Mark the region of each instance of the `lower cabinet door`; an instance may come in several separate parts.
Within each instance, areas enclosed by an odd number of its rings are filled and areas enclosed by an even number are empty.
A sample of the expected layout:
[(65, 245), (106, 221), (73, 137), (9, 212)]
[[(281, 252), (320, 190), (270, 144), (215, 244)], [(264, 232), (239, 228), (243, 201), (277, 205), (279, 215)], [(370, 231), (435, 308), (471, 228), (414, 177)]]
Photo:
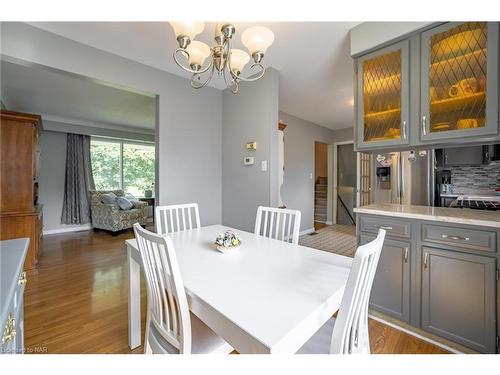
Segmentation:
[[(386, 239), (383, 247), (370, 296), (370, 307), (385, 314), (405, 322), (409, 322), (410, 314), (410, 264), (411, 244), (406, 242), (390, 240)], [(360, 239), (361, 244), (365, 244), (375, 238), (372, 236), (361, 234)]]
[(496, 277), (495, 272), (495, 259), (489, 257), (467, 254), (446, 250), (427, 247), (422, 247), (422, 307), (421, 321), (422, 329), (464, 345), (480, 352), (495, 353), (496, 349), (495, 296)]

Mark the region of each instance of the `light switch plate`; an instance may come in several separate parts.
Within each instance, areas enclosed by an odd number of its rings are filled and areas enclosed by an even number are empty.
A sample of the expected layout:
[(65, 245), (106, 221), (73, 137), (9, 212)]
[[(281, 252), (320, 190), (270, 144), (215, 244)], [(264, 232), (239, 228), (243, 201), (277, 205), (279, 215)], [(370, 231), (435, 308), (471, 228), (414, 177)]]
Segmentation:
[(244, 159), (244, 165), (253, 165), (254, 163), (254, 157), (249, 156), (245, 156)]
[(263, 160), (262, 162), (261, 160), (261, 171), (266, 172), (267, 170), (267, 160)]

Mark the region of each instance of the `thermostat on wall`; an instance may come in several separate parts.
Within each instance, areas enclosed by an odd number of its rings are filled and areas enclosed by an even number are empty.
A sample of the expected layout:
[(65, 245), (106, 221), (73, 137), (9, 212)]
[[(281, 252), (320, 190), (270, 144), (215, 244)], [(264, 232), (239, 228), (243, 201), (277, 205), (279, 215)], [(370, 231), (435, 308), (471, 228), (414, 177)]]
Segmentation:
[(256, 150), (257, 148), (257, 142), (253, 141), (246, 144), (246, 149), (249, 150)]
[(245, 156), (247, 157), (244, 157), (244, 165), (253, 165), (254, 163), (254, 157), (249, 156)]

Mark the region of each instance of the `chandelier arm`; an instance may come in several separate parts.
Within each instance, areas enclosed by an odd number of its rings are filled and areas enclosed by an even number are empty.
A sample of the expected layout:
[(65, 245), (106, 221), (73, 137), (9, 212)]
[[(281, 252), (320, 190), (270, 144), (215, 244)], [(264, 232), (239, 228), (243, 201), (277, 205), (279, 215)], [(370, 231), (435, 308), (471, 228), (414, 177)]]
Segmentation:
[(196, 84), (194, 80), (195, 77), (200, 75), (200, 73), (196, 72), (198, 73), (193, 74), (190, 80), (190, 84), (192, 88), (199, 89), (205, 87), (211, 80), (213, 76), (215, 67), (212, 62), (211, 64), (210, 62), (209, 67), (211, 66), (212, 68), (209, 75), (205, 81), (201, 84)]
[(174, 60), (179, 67), (186, 71), (190, 73), (196, 74), (200, 74), (204, 73), (209, 70), (213, 63), (213, 58), (211, 58), (211, 61), (209, 65), (205, 68), (201, 70), (196, 71), (192, 69), (186, 67), (182, 65), (182, 64), (177, 58), (177, 54), (180, 52), (185, 55), (189, 58), (189, 53), (185, 50), (181, 48), (178, 48), (174, 51), (173, 56)]
[[(224, 70), (223, 75), (222, 73), (226, 85), (234, 95), (235, 94), (239, 91), (239, 86), (238, 81), (233, 78), (232, 81), (232, 85), (229, 81), (228, 83), (227, 77), (226, 70)], [(232, 75), (231, 76), (232, 78)]]
[(229, 68), (229, 70), (232, 77), (238, 80), (240, 80), (246, 82), (252, 82), (256, 81), (264, 76), (266, 70), (261, 63), (255, 63), (257, 64), (253, 64), (250, 69), (252, 69), (257, 66), (258, 67), (262, 70), (260, 72), (256, 77), (250, 78), (246, 78), (241, 76), (235, 75), (231, 69), (230, 65)]

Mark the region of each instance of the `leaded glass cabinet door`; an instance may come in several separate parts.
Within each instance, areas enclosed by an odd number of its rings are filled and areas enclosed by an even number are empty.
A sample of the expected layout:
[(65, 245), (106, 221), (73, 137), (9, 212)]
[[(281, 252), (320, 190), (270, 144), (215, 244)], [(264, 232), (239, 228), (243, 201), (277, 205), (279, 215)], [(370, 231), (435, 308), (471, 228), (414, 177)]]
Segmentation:
[(448, 23), (422, 33), (421, 44), (421, 124), (420, 135), (422, 140), (446, 140), (473, 136), (494, 135), (498, 133), (498, 23), (478, 22), (467, 22), (465, 23)]
[(409, 41), (403, 41), (369, 54), (358, 59), (357, 64), (357, 149), (366, 149), (409, 144), (408, 134), (409, 98)]

